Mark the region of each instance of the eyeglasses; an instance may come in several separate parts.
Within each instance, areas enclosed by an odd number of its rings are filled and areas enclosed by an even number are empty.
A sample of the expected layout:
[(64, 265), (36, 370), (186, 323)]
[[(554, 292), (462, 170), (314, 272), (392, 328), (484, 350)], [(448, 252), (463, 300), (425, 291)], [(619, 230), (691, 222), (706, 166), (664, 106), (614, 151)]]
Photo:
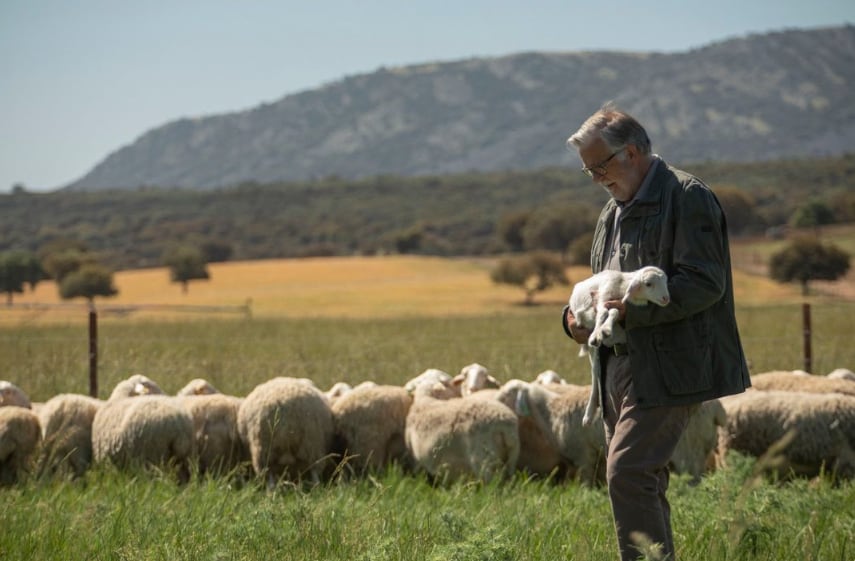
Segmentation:
[(606, 167), (608, 164), (615, 156), (626, 148), (625, 146), (615, 151), (608, 157), (602, 161), (595, 165), (588, 167), (582, 167), (581, 171), (590, 177), (594, 177), (594, 174), (600, 175), (604, 175), (607, 171)]

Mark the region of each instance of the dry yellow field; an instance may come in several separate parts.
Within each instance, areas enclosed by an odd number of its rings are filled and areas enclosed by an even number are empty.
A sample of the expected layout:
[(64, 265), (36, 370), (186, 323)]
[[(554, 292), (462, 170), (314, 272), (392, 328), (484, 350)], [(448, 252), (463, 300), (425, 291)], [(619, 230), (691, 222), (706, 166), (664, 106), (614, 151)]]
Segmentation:
[[(221, 263), (209, 264), (210, 280), (190, 282), (188, 293), (184, 294), (179, 284), (170, 282), (168, 271), (162, 268), (116, 272), (114, 280), (119, 293), (115, 298), (96, 298), (96, 305), (107, 312), (110, 308), (140, 306), (139, 310), (121, 317), (190, 317), (197, 314), (177, 310), (181, 307), (204, 306), (240, 307), (251, 301), (252, 317), (383, 317), (476, 315), (524, 312), (522, 289), (492, 283), (488, 275), (493, 262), (487, 259), (452, 259), (410, 256), (297, 259)], [(42, 282), (35, 292), (15, 296), (13, 309), (0, 308), (2, 322), (64, 320), (83, 317), (84, 302), (69, 305), (67, 311), (28, 309), (16, 305), (59, 304), (58, 290), (53, 282)], [(764, 277), (749, 275), (738, 271), (734, 274), (737, 305), (801, 300), (797, 287), (775, 283)], [(542, 307), (561, 308), (570, 292), (569, 285), (538, 294), (534, 301)], [(587, 267), (570, 267), (567, 273), (572, 282), (589, 275)]]

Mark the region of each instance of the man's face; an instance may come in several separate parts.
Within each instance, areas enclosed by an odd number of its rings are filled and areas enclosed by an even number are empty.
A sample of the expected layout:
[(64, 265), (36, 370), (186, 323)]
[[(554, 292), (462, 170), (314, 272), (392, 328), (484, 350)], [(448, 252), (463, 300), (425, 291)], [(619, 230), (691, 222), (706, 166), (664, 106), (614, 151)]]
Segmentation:
[(616, 200), (622, 202), (629, 201), (634, 196), (643, 180), (646, 169), (641, 169), (639, 153), (634, 145), (627, 145), (617, 151), (612, 150), (600, 137), (595, 138), (579, 148), (579, 154), (585, 168), (591, 169), (592, 181), (600, 185)]

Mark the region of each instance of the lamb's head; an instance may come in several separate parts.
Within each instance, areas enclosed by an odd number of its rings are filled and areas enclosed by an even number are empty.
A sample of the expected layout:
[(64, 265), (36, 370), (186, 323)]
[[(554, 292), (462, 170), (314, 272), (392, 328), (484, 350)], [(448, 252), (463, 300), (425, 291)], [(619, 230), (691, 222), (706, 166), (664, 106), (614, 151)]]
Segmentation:
[(663, 270), (657, 267), (648, 266), (635, 271), (624, 296), (623, 301), (638, 305), (642, 305), (649, 301), (655, 304), (663, 307), (668, 305), (670, 301), (670, 297), (667, 285), (667, 275)]
[(460, 373), (452, 379), (452, 384), (460, 386), (460, 394), (464, 397), (483, 389), (488, 388), (498, 388), (501, 384), (493, 377), (488, 372), (487, 368), (482, 365), (477, 363), (473, 363), (462, 368)]
[(126, 379), (119, 382), (115, 387), (109, 399), (111, 400), (152, 394), (161, 395), (165, 392), (151, 379), (143, 375), (135, 374)]
[(16, 406), (26, 408), (31, 408), (31, 403), (26, 393), (13, 383), (4, 380), (0, 382), (0, 406)]

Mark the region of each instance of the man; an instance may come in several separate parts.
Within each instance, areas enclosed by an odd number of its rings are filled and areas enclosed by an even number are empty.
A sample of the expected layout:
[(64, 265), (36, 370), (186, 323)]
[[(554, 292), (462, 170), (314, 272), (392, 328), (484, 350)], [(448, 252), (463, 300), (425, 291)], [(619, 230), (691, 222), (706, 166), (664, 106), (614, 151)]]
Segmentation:
[[(730, 255), (725, 217), (716, 196), (698, 178), (671, 167), (651, 151), (649, 136), (638, 121), (608, 103), (584, 122), (566, 143), (579, 151), (585, 173), (612, 196), (599, 216), (592, 245), (591, 264), (594, 274), (604, 269), (632, 271), (647, 265), (659, 266), (668, 274), (669, 306), (626, 306), (618, 300), (609, 302), (606, 307), (617, 308), (627, 335), (627, 345), (601, 349), (602, 370), (600, 382), (607, 451), (606, 466), (608, 487), (621, 560), (636, 559), (650, 543), (659, 548), (663, 559), (675, 559), (667, 491), (669, 476), (667, 464), (695, 406), (702, 401), (744, 391), (751, 383), (735, 320)], [(580, 344), (586, 342), (590, 333), (576, 324), (567, 307), (562, 316), (565, 332)]]

